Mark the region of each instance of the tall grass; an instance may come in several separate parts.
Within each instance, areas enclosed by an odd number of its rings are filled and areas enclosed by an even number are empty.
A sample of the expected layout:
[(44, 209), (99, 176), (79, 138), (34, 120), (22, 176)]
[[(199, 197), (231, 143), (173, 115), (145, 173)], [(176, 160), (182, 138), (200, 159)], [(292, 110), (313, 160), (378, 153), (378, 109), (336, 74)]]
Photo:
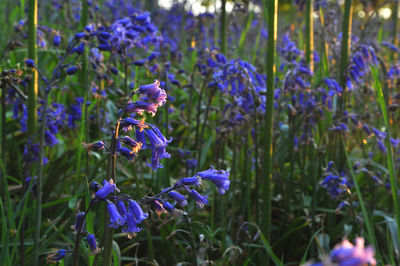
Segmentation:
[(314, 72), (314, 61), (313, 57), (314, 47), (314, 22), (313, 24), (314, 1), (312, 0), (306, 0), (305, 20), (306, 20), (305, 38), (306, 54), (306, 61), (309, 66), (311, 72)]
[(265, 62), (267, 79), (267, 96), (265, 120), (265, 155), (263, 163), (264, 189), (264, 203), (262, 227), (262, 231), (267, 241), (270, 241), (271, 227), (271, 194), (273, 155), (273, 127), (274, 105), (273, 101), (274, 97), (275, 77), (275, 73), (276, 69), (275, 64), (275, 54), (277, 34), (278, 6), (278, 0), (272, 0), (270, 1), (265, 1), (267, 8), (264, 12), (264, 15), (267, 16), (268, 26), (268, 43), (266, 49), (266, 64)]

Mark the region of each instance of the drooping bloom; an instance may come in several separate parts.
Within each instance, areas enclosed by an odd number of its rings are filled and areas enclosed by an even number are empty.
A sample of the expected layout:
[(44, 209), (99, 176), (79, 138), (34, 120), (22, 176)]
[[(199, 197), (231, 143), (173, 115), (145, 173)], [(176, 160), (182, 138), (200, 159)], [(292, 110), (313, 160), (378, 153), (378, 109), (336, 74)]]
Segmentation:
[(153, 127), (153, 129), (149, 129), (145, 131), (149, 139), (151, 146), (149, 147), (153, 150), (152, 157), (152, 162), (149, 166), (153, 168), (153, 170), (157, 170), (155, 169), (160, 168), (163, 166), (158, 162), (162, 159), (171, 157), (170, 156), (170, 155), (166, 150), (167, 144), (171, 142), (173, 140), (167, 140), (161, 133), (158, 129), (157, 127)]
[(110, 220), (108, 226), (113, 228), (116, 229), (120, 226), (124, 224), (126, 220), (126, 217), (121, 216), (116, 207), (115, 204), (110, 201), (108, 201), (107, 208), (110, 218)]
[(171, 191), (167, 193), (169, 194), (168, 195), (180, 205), (182, 206), (186, 206), (188, 203), (185, 196), (175, 191)]
[(208, 203), (207, 196), (203, 196), (199, 194), (196, 190), (192, 189), (188, 191), (191, 196), (196, 202), (198, 206), (198, 207), (203, 208), (204, 206), (204, 205)]
[(55, 253), (49, 254), (46, 259), (47, 261), (47, 263), (55, 263), (59, 261), (64, 258), (64, 257), (73, 252), (70, 250), (60, 249)]
[(109, 194), (114, 192), (117, 188), (112, 179), (109, 179), (111, 180), (107, 182), (106, 179), (103, 184), (103, 187), (98, 190), (95, 194), (95, 197), (99, 199), (104, 200)]
[(175, 208), (172, 204), (167, 201), (166, 200), (163, 204), (163, 208), (166, 210), (170, 213), (174, 213), (175, 209)]
[(76, 231), (74, 232), (78, 232), (78, 231), (80, 227), (80, 233), (84, 232), (85, 222), (84, 218), (85, 216), (85, 212), (79, 212), (76, 216), (75, 225), (71, 226), (72, 229)]
[(135, 217), (133, 213), (129, 212), (127, 217), (126, 222), (123, 229), (123, 232), (128, 233), (128, 238), (130, 239), (135, 236), (137, 235), (135, 234), (141, 230), (141, 228), (137, 226), (138, 224), (138, 223), (135, 219)]
[(199, 177), (195, 176), (193, 177), (187, 177), (182, 179), (178, 181), (177, 180), (177, 185), (185, 185), (189, 186), (192, 185), (199, 186), (201, 183), (201, 179)]
[(219, 194), (224, 194), (226, 190), (229, 190), (230, 180), (228, 179), (230, 174), (229, 171), (221, 170), (217, 170), (212, 167), (213, 168), (197, 173), (202, 179), (210, 180), (217, 186)]
[(355, 241), (355, 246), (347, 240), (343, 240), (340, 244), (336, 245), (332, 252), (330, 257), (333, 263), (337, 263), (340, 265), (351, 265), (355, 266), (372, 265), (376, 265), (376, 261), (374, 258), (374, 252), (373, 247), (369, 246), (365, 248), (364, 245), (364, 238), (358, 237)]
[(141, 207), (137, 202), (133, 200), (129, 200), (129, 206), (128, 204), (129, 212), (131, 212), (133, 214), (134, 218), (137, 223), (140, 223), (148, 217), (148, 214), (143, 212), (142, 208)]
[(125, 205), (123, 201), (121, 200), (117, 200), (116, 205), (117, 209), (119, 213), (122, 217), (127, 217), (128, 215), (128, 213)]
[(92, 234), (88, 234), (90, 235), (87, 235), (86, 239), (89, 245), (90, 250), (92, 254), (96, 254), (100, 252), (100, 248), (97, 247), (96, 239), (94, 235)]

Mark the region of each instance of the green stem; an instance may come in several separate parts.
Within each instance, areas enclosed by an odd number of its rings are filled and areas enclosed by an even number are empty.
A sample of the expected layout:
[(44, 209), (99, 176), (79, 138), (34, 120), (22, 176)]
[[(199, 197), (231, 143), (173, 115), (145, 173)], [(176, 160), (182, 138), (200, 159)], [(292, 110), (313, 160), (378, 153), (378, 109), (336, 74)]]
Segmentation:
[[(399, 14), (400, 10), (400, 1), (398, 0), (393, 3), (392, 11), (393, 13), (392, 17), (393, 23), (393, 29), (392, 33), (393, 39), (393, 45), (397, 47), (399, 46), (398, 32), (399, 28), (399, 19), (397, 15), (395, 14)], [(396, 62), (397, 60), (397, 52), (392, 52), (392, 62)]]
[(314, 64), (313, 55), (314, 45), (313, 24), (313, 9), (314, 1), (312, 0), (306, 0), (306, 10), (305, 14), (306, 20), (306, 30), (305, 34), (306, 48), (306, 61), (310, 68), (311, 72), (314, 72)]
[(221, 3), (221, 8), (220, 27), (220, 45), (221, 53), (225, 55), (226, 55), (226, 0), (222, 0)]
[[(36, 131), (37, 121), (37, 117), (36, 106), (38, 94), (38, 73), (36, 69), (32, 67), (32, 78), (29, 84), (28, 95), (28, 122), (27, 120), (28, 134), (29, 138), (33, 141)], [(38, 66), (37, 58), (36, 43), (36, 38), (37, 16), (37, 0), (29, 0), (28, 15), (28, 58), (34, 60), (36, 66)]]
[(345, 0), (345, 7), (342, 28), (342, 40), (340, 58), (339, 73), (340, 85), (343, 89), (343, 94), (340, 99), (339, 107), (338, 110), (341, 114), (345, 106), (345, 91), (347, 74), (348, 58), (350, 53), (351, 45), (351, 40), (352, 18), (352, 0)]
[[(381, 110), (384, 120), (385, 126), (387, 130), (386, 144), (387, 148), (387, 163), (389, 174), (391, 189), (393, 199), (393, 203), (395, 211), (395, 219), (397, 228), (400, 228), (400, 201), (398, 191), (398, 183), (396, 173), (392, 144), (391, 143), (391, 133), (389, 115), (387, 112), (387, 108), (381, 85), (377, 68), (371, 66), (371, 70), (374, 78), (375, 84), (375, 88)], [(398, 239), (400, 239), (400, 230), (397, 230), (398, 234)]]
[(267, 99), (266, 106), (265, 129), (266, 134), (265, 139), (266, 144), (264, 161), (263, 165), (264, 171), (264, 204), (265, 208), (263, 213), (262, 230), (265, 237), (268, 241), (270, 240), (271, 224), (271, 189), (272, 169), (273, 145), (272, 141), (273, 133), (273, 114), (274, 108), (273, 104), (274, 94), (274, 89), (275, 73), (276, 69), (275, 64), (275, 55), (277, 32), (278, 6), (278, 1), (275, 0), (265, 1), (267, 8), (264, 14), (268, 20), (268, 43), (266, 53), (266, 63), (267, 85)]
[(49, 90), (46, 89), (44, 96), (44, 106), (42, 112), (42, 117), (40, 129), (39, 155), (38, 177), (37, 180), (37, 193), (36, 220), (34, 240), (35, 260), (35, 265), (39, 265), (39, 256), (40, 240), (40, 236), (42, 208), (42, 190), (43, 176), (43, 172), (44, 164), (43, 166), (44, 156), (44, 142), (45, 128), (47, 120), (47, 116), (46, 115), (48, 106), (48, 102)]

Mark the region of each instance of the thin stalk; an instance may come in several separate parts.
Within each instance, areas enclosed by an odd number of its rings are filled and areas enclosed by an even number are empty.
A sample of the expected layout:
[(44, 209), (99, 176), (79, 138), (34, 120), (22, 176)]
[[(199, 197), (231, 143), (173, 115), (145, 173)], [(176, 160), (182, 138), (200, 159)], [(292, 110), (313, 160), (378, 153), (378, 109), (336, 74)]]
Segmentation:
[(314, 44), (313, 23), (313, 9), (314, 1), (312, 0), (306, 0), (306, 8), (305, 12), (306, 22), (305, 43), (306, 47), (306, 61), (312, 73), (314, 72), (314, 61), (313, 56)]
[(343, 89), (343, 94), (339, 101), (339, 107), (338, 109), (340, 115), (345, 107), (345, 99), (347, 71), (348, 61), (349, 56), (351, 47), (351, 40), (352, 18), (352, 12), (353, 14), (352, 5), (352, 0), (345, 0), (345, 7), (343, 20), (342, 27), (342, 38), (340, 58), (339, 73), (340, 85)]
[[(389, 174), (391, 189), (393, 199), (393, 203), (395, 211), (395, 219), (397, 227), (400, 228), (400, 201), (398, 193), (398, 183), (396, 173), (392, 144), (391, 143), (391, 133), (389, 115), (387, 112), (387, 108), (381, 85), (377, 68), (371, 66), (371, 70), (374, 78), (375, 84), (375, 88), (378, 99), (384, 120), (385, 126), (387, 130), (386, 144), (387, 148), (387, 163)], [(397, 230), (398, 234), (398, 239), (400, 239), (400, 230)]]
[(221, 8), (220, 27), (220, 45), (221, 53), (225, 55), (226, 55), (226, 0), (222, 0), (221, 3)]
[[(43, 116), (40, 134), (39, 167), (39, 171), (37, 183), (37, 187), (38, 193), (37, 197), (36, 220), (34, 240), (34, 265), (39, 265), (39, 250), (40, 238), (41, 216), (42, 186), (44, 143), (44, 122), (47, 116)], [(37, 121), (37, 108), (36, 106), (38, 94), (38, 73), (36, 69), (32, 67), (32, 78), (29, 84), (28, 93), (28, 120), (27, 124), (28, 130), (28, 136), (33, 141), (36, 133)], [(37, 0), (29, 0), (28, 13), (28, 57), (34, 61), (36, 66), (38, 65), (37, 59), (36, 42), (37, 12)], [(45, 103), (44, 113), (47, 108), (48, 100), (46, 96)]]
[(368, 239), (372, 245), (373, 245), (378, 257), (379, 257), (379, 251), (375, 237), (374, 231), (369, 217), (368, 214), (366, 206), (362, 196), (361, 190), (358, 183), (356, 176), (353, 170), (353, 167), (350, 161), (348, 152), (347, 151), (344, 140), (342, 137), (342, 143), (348, 165), (354, 184), (358, 198), (362, 213), (364, 221), (367, 231)]
[(44, 156), (44, 141), (45, 129), (47, 117), (46, 112), (47, 114), (49, 90), (47, 88), (44, 94), (44, 106), (42, 112), (41, 124), (40, 129), (39, 153), (39, 165), (38, 169), (37, 188), (37, 192), (36, 221), (35, 228), (34, 243), (35, 265), (39, 265), (39, 258), (40, 236), (42, 208), (42, 190), (43, 176), (43, 172), (44, 164), (43, 166)]
[[(393, 4), (392, 10), (393, 14), (392, 16), (393, 24), (393, 32), (392, 30), (393, 44), (394, 46), (399, 47), (398, 30), (399, 32), (399, 19), (397, 14), (399, 14), (400, 10), (400, 0), (396, 0)], [(392, 62), (396, 62), (397, 60), (397, 52), (392, 51)]]
[(199, 140), (200, 144), (198, 148), (198, 154), (197, 158), (198, 164), (198, 168), (200, 167), (201, 153), (202, 149), (200, 148), (203, 138), (207, 120), (209, 111), (210, 109), (213, 98), (217, 89), (215, 88), (213, 88), (210, 96), (209, 96), (203, 121), (200, 132), (200, 136), (198, 142)]
[[(28, 136), (33, 140), (36, 133), (37, 121), (37, 115), (36, 108), (38, 93), (38, 73), (36, 69), (32, 67), (32, 78), (29, 84), (28, 95), (28, 119), (27, 123), (28, 131)], [(37, 59), (36, 42), (37, 13), (37, 0), (29, 0), (28, 15), (28, 57), (34, 61), (36, 66), (38, 65)]]
[(83, 216), (81, 221), (82, 221), (78, 226), (77, 230), (77, 234), (76, 238), (75, 245), (73, 253), (73, 264), (74, 266), (78, 266), (78, 263), (80, 240), (82, 236), (82, 233), (81, 233), (83, 225), (85, 224), (86, 217), (92, 206), (92, 201), (89, 205), (89, 206), (85, 212), (84, 216)]
[(2, 164), (1, 175), (2, 183), (1, 198), (3, 202), (4, 202), (8, 201), (9, 197), (8, 192), (8, 185), (6, 171), (6, 152), (7, 148), (6, 143), (6, 85), (2, 80), (1, 85), (1, 158)]
[(266, 106), (265, 129), (266, 134), (265, 139), (266, 144), (264, 161), (263, 165), (264, 171), (264, 204), (265, 208), (263, 214), (263, 218), (261, 230), (268, 241), (270, 240), (271, 224), (271, 189), (272, 169), (273, 145), (272, 141), (273, 133), (273, 116), (274, 108), (273, 104), (274, 94), (274, 84), (276, 67), (275, 66), (275, 54), (277, 34), (278, 4), (278, 0), (265, 1), (265, 4), (267, 8), (264, 13), (268, 20), (268, 43), (266, 53), (266, 63), (267, 85), (267, 101)]

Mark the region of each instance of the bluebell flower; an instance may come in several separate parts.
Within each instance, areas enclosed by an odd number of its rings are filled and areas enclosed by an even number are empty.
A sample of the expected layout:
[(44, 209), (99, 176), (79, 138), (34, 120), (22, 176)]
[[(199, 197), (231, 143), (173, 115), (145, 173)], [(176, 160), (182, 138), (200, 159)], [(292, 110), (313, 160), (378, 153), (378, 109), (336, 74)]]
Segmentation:
[(226, 190), (229, 190), (230, 180), (228, 179), (230, 174), (229, 171), (221, 170), (217, 170), (212, 167), (213, 168), (200, 172), (198, 172), (197, 175), (204, 179), (212, 181), (217, 187), (220, 194), (224, 194)]
[(109, 179), (111, 180), (107, 182), (105, 179), (105, 181), (102, 188), (101, 188), (95, 193), (95, 197), (101, 200), (103, 200), (111, 193), (115, 192), (117, 188), (112, 179)]
[(75, 225), (71, 226), (72, 229), (76, 231), (74, 232), (78, 232), (79, 228), (80, 228), (80, 233), (82, 233), (86, 230), (84, 229), (85, 225), (85, 219), (84, 221), (85, 216), (85, 212), (79, 212), (76, 216)]
[(133, 152), (136, 153), (141, 149), (141, 144), (142, 146), (141, 142), (136, 142), (135, 140), (128, 136), (124, 136), (122, 139), (122, 142), (130, 146), (131, 147)]
[(187, 205), (188, 203), (185, 196), (175, 191), (170, 191), (169, 193), (168, 191), (168, 196), (169, 196), (174, 200), (180, 205), (182, 206), (182, 207)]
[(90, 185), (90, 187), (91, 191), (96, 192), (100, 189), (102, 188), (101, 184), (97, 183), (99, 182), (93, 181)]
[(31, 59), (27, 59), (26, 58), (25, 63), (28, 67), (35, 67), (35, 61)]
[(167, 201), (166, 200), (163, 204), (164, 209), (168, 211), (169, 213), (173, 213), (175, 212), (175, 208), (172, 204)]
[(60, 45), (61, 41), (61, 36), (57, 34), (55, 36), (54, 34), (53, 41), (53, 45), (57, 47)]
[(103, 141), (98, 141), (93, 143), (87, 144), (83, 144), (84, 147), (88, 150), (92, 150), (99, 151), (104, 149), (105, 147), (105, 145)]
[(113, 228), (116, 229), (120, 226), (124, 225), (125, 222), (127, 218), (120, 215), (115, 204), (110, 201), (107, 201), (107, 208), (109, 215), (110, 218), (108, 226)]
[(37, 176), (32, 177), (34, 178), (28, 177), (24, 180), (23, 185), (24, 189), (28, 189), (32, 180), (33, 180), (33, 184), (31, 190), (32, 194), (36, 197), (37, 195)]
[(78, 67), (76, 66), (71, 66), (69, 67), (68, 67), (66, 71), (68, 75), (72, 75), (76, 73), (78, 69)]
[(46, 259), (47, 261), (47, 263), (55, 263), (59, 261), (72, 252), (71, 250), (60, 249), (55, 253), (49, 254)]
[(161, 204), (158, 200), (154, 200), (152, 203), (153, 207), (154, 205), (155, 211), (159, 217), (162, 213), (166, 213), (167, 212), (165, 208), (164, 209), (162, 202)]
[(87, 242), (88, 242), (91, 253), (92, 254), (97, 254), (101, 251), (100, 248), (97, 247), (96, 239), (94, 235), (92, 234), (88, 234), (86, 237)]
[(142, 143), (141, 148), (142, 150), (147, 148), (146, 140), (145, 136), (145, 132), (143, 130), (137, 129), (135, 131), (135, 135), (138, 142)]
[(120, 147), (116, 149), (118, 150), (117, 151), (126, 158), (130, 161), (132, 161), (136, 158), (136, 154), (134, 150), (131, 150), (125, 147)]
[(187, 177), (182, 179), (178, 181), (177, 180), (177, 185), (182, 185), (191, 186), (189, 185), (199, 186), (201, 183), (201, 179), (199, 177), (195, 176), (193, 177)]
[(195, 201), (198, 206), (198, 207), (203, 208), (205, 204), (207, 204), (208, 203), (207, 196), (203, 196), (199, 194), (196, 190), (192, 189), (188, 191), (191, 196)]
[(137, 222), (133, 213), (129, 212), (124, 226), (122, 231), (126, 233), (128, 233), (128, 238), (130, 239), (136, 235), (136, 233), (141, 231), (141, 228), (137, 226), (139, 222)]
[(45, 131), (45, 145), (52, 147), (54, 147), (58, 142), (57, 138), (49, 131)]
[(82, 37), (83, 39), (86, 35), (86, 33), (85, 32), (80, 32), (75, 34), (75, 38), (78, 42)]
[(197, 165), (197, 159), (193, 158), (192, 159), (188, 159), (186, 160), (186, 164), (189, 169), (195, 168)]
[(144, 213), (141, 207), (137, 202), (133, 200), (129, 200), (128, 208), (131, 213), (133, 214), (134, 218), (137, 223), (141, 223), (143, 220), (147, 219), (148, 215), (147, 213)]
[(71, 52), (73, 53), (82, 54), (84, 51), (85, 47), (85, 43), (81, 42), (83, 43), (81, 43), (76, 47), (73, 48)]
[(119, 213), (122, 217), (126, 218), (128, 216), (128, 212), (124, 203), (122, 200), (117, 200), (116, 202), (116, 206)]

